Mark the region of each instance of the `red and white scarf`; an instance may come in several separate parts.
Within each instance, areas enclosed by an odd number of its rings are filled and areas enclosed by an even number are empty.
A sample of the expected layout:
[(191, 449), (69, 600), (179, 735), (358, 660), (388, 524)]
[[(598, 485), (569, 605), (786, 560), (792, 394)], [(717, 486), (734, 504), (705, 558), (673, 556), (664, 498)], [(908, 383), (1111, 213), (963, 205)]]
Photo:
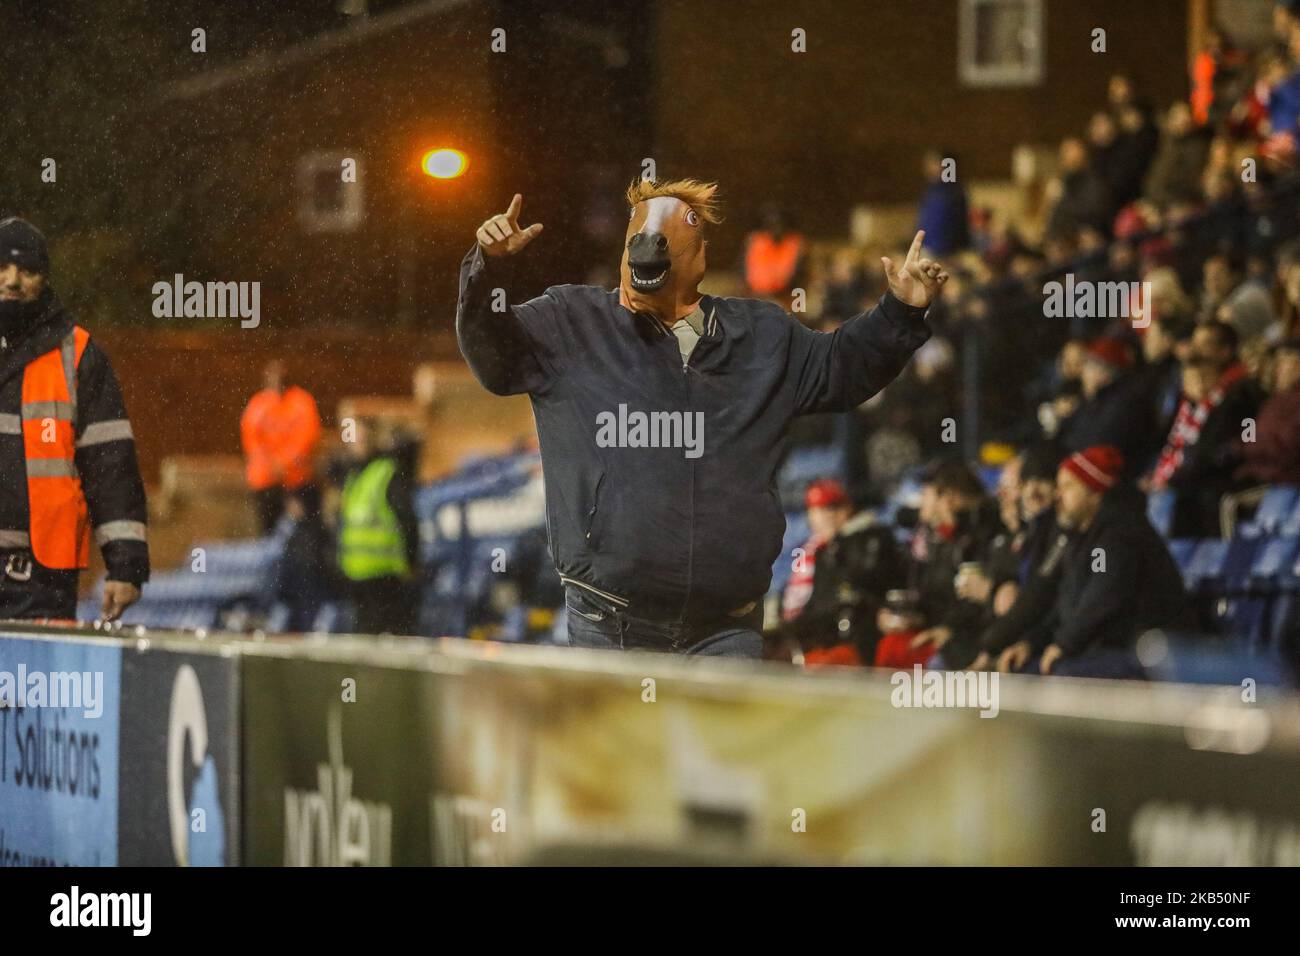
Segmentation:
[(1180, 402), (1176, 417), (1165, 446), (1160, 455), (1153, 473), (1153, 486), (1164, 489), (1183, 463), (1186, 451), (1197, 443), (1202, 429), (1209, 416), (1223, 401), (1228, 390), (1248, 374), (1244, 364), (1235, 363), (1224, 372), (1212, 390), (1200, 402), (1194, 402), (1184, 396)]

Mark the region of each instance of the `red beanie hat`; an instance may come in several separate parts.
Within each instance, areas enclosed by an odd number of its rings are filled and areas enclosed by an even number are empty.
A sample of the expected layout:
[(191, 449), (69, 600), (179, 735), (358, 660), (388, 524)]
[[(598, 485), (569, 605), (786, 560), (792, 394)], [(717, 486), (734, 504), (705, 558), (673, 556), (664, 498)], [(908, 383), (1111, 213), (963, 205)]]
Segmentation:
[(1134, 363), (1134, 355), (1129, 345), (1121, 339), (1110, 337), (1104, 337), (1093, 341), (1086, 346), (1086, 350), (1089, 357), (1115, 369), (1129, 369)]
[(1060, 468), (1070, 472), (1092, 490), (1104, 493), (1115, 485), (1124, 467), (1124, 457), (1116, 447), (1109, 445), (1091, 446), (1080, 452), (1073, 453), (1062, 462)]
[(808, 484), (805, 495), (805, 507), (831, 507), (850, 503), (846, 490), (840, 482), (833, 479), (819, 479)]

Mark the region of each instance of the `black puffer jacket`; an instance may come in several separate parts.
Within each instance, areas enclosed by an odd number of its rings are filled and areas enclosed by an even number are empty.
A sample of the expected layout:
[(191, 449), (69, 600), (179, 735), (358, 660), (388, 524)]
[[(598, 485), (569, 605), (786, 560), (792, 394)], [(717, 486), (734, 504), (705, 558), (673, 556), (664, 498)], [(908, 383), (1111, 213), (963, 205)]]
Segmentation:
[(1068, 658), (1099, 648), (1130, 648), (1143, 631), (1159, 627), (1173, 628), (1193, 625), (1192, 608), (1178, 568), (1164, 542), (1146, 517), (1144, 496), (1127, 486), (1118, 486), (1104, 497), (1101, 507), (1087, 531), (1070, 534), (1061, 562), (1056, 597), (1049, 620), (1029, 635), (1030, 642), (1040, 649), (1050, 643), (1059, 646)]
[[(703, 296), (704, 332), (685, 367), (674, 335), (655, 319), (621, 307), (617, 291), (577, 285), (551, 286), (543, 295), (500, 312), (493, 311), (494, 289), (501, 288), (510, 302), (513, 259), (486, 259), (476, 244), (462, 263), (457, 321), (459, 346), (478, 380), (493, 393), (531, 395), (545, 475), (548, 528), (554, 560), (562, 579), (591, 588), (649, 618), (705, 620), (763, 597), (786, 527), (774, 481), (790, 421), (799, 414), (853, 409), (893, 380), (929, 334), (922, 309), (910, 308), (887, 294), (871, 312), (852, 318), (832, 334), (812, 332), (771, 302)], [(601, 417), (626, 413), (655, 414), (662, 425), (703, 422), (702, 444), (694, 450), (670, 439), (669, 447), (631, 447), (637, 437), (630, 431), (608, 448), (597, 442)]]

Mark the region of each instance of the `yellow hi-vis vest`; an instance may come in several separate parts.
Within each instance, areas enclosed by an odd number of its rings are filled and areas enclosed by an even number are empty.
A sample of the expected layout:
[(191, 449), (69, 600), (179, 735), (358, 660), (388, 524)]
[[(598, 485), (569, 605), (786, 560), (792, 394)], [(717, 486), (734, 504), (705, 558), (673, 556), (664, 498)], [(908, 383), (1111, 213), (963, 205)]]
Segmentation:
[(352, 581), (363, 581), (386, 576), (403, 576), (411, 570), (398, 518), (387, 500), (387, 490), (396, 470), (396, 463), (390, 458), (381, 457), (368, 464), (360, 472), (347, 477), (341, 496), (339, 533), (339, 566), (345, 576)]

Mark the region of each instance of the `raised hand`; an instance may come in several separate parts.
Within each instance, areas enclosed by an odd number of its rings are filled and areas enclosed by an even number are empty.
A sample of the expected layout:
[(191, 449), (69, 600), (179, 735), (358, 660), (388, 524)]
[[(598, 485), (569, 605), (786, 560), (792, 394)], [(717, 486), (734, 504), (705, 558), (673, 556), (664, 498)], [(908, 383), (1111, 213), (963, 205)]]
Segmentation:
[(895, 270), (893, 261), (888, 257), (881, 257), (890, 290), (896, 298), (908, 305), (924, 308), (929, 305), (949, 276), (940, 264), (928, 258), (921, 258), (921, 250), (925, 232), (918, 231), (901, 266)]
[(515, 194), (506, 212), (489, 218), (477, 229), (476, 239), (486, 255), (495, 256), (505, 256), (515, 254), (527, 246), (544, 228), (540, 222), (522, 229), (517, 222), (522, 202), (522, 194)]

